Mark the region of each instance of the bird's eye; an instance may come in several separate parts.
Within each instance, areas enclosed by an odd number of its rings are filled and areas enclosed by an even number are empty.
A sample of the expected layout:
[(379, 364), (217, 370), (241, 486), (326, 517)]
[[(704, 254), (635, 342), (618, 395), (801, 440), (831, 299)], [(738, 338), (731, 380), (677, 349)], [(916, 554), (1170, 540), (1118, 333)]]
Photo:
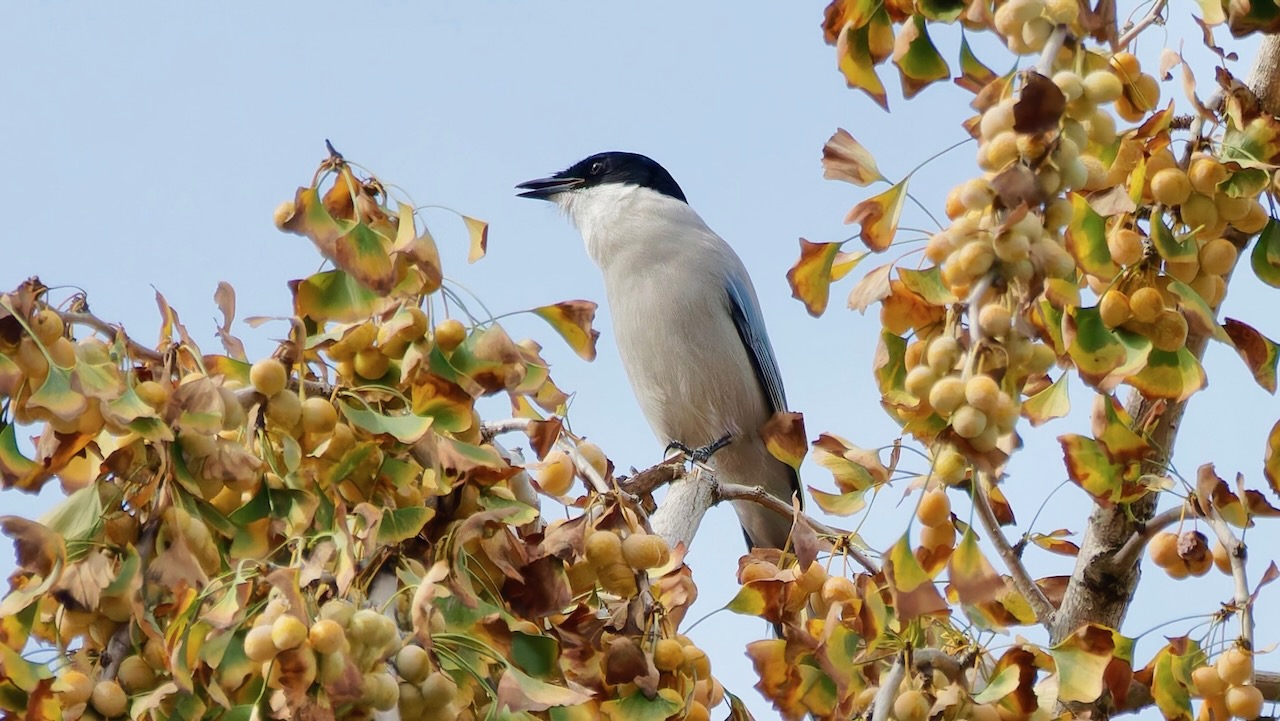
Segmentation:
[(604, 161), (595, 161), (592, 165), (589, 172), (593, 175), (598, 175), (604, 172), (606, 166)]

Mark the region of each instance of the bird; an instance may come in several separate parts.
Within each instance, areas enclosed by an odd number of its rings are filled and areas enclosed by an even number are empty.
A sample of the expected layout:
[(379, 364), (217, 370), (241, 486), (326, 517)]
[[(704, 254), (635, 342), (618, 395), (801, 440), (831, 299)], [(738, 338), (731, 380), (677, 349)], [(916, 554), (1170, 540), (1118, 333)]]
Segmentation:
[[(783, 383), (754, 286), (740, 257), (692, 208), (680, 186), (663, 166), (643, 154), (612, 151), (594, 154), (549, 177), (518, 183), (519, 197), (550, 201), (564, 211), (582, 236), (588, 253), (602, 273), (619, 355), (642, 412), (661, 443), (708, 461), (720, 481), (762, 488), (786, 502), (802, 498), (796, 471), (769, 452), (758, 430), (775, 413), (788, 409)], [(749, 548), (785, 548), (791, 528), (791, 519), (750, 501), (733, 503)]]

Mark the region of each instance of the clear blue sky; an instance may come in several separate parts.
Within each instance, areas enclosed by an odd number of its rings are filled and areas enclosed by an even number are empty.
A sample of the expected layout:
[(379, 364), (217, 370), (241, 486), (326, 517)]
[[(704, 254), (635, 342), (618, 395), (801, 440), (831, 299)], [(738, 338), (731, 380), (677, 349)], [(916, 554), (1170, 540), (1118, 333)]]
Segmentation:
[[(453, 216), (436, 210), (427, 215), (445, 256), (446, 272), (500, 313), (570, 298), (604, 299), (601, 281), (574, 231), (546, 205), (516, 198), (511, 187), (602, 149), (648, 153), (671, 170), (703, 217), (739, 250), (755, 279), (794, 410), (804, 411), (810, 436), (830, 430), (867, 447), (889, 443), (897, 430), (880, 410), (870, 371), (878, 323), (842, 308), (849, 281), (836, 288), (828, 315), (812, 320), (790, 295), (784, 275), (797, 256), (797, 237), (837, 241), (855, 232), (840, 221), (865, 191), (821, 178), (820, 146), (837, 126), (846, 127), (877, 156), (886, 175), (897, 177), (960, 138), (969, 95), (953, 87), (935, 86), (908, 104), (892, 93), (893, 116), (845, 86), (819, 30), (823, 2), (717, 4), (662, 1), (636, 4), (457, 2), (183, 4), (22, 3), (10, 7), (0, 33), (0, 91), (6, 162), (0, 192), (6, 227), (0, 241), (0, 287), (11, 288), (32, 273), (48, 284), (82, 286), (99, 316), (122, 322), (137, 338), (153, 339), (158, 325), (152, 287), (162, 291), (207, 350), (216, 350), (213, 291), (222, 279), (237, 288), (240, 316), (288, 314), (287, 281), (315, 271), (319, 257), (305, 240), (274, 231), (270, 212), (310, 178), (328, 137), (346, 156), (409, 191), (417, 202), (445, 205), (492, 222), (489, 257), (476, 266), (465, 264), (466, 234)], [(1226, 478), (1240, 472), (1260, 487), (1263, 441), (1280, 405), (1256, 387), (1234, 352), (1214, 346), (1207, 361), (1212, 386), (1193, 401), (1175, 461), (1185, 474), (1212, 460)], [(650, 465), (662, 453), (639, 413), (615, 354), (606, 309), (602, 309), (600, 357), (593, 365), (579, 360), (536, 320), (517, 318), (507, 324), (515, 335), (541, 338), (561, 386), (578, 392), (570, 419), (624, 467)], [(1089, 428), (1081, 414), (1023, 434), (1028, 446), (1013, 464), (1007, 490), (1024, 525), (1063, 477), (1055, 436)], [(694, 619), (729, 600), (742, 540), (730, 509), (717, 509), (706, 521), (691, 560), (701, 593)], [(1131, 635), (1230, 598), (1230, 583), (1220, 575), (1177, 583), (1151, 572), (1123, 630)], [(756, 693), (742, 644), (764, 634), (764, 625), (721, 612), (691, 634), (712, 653), (715, 673), (765, 719), (772, 715)], [(883, 550), (895, 541), (911, 509), (891, 487), (866, 518), (835, 519)], [(971, 145), (935, 161), (913, 181), (913, 193), (937, 210), (948, 187), (975, 172)], [(1233, 288), (1224, 311), (1280, 338), (1280, 318), (1257, 310), (1275, 299), (1248, 277)], [(1067, 486), (1054, 495), (1035, 528), (1083, 530), (1084, 493)], [(1186, 22), (1152, 34), (1142, 55), (1153, 65), (1159, 42), (1198, 44), (1199, 29)], [(252, 355), (269, 352), (278, 328), (236, 324)], [(6, 511), (35, 516), (56, 499), (5, 492)], [(1251, 533), (1255, 578), (1280, 535), (1266, 526)], [(1269, 619), (1280, 605), (1271, 589), (1263, 595), (1259, 640), (1265, 645), (1280, 638)], [(1027, 556), (1037, 574), (1070, 573), (1071, 562), (1031, 550)], [(825, 470), (806, 466), (805, 483), (831, 489)], [(949, 58), (959, 42), (955, 29), (935, 36)], [(1137, 649), (1143, 663), (1159, 646), (1155, 633)], [(1205, 53), (1197, 53), (1201, 82), (1213, 77)], [(1, 543), (0, 573), (12, 569), (11, 550)], [(983, 57), (1000, 70), (1008, 61), (989, 50)], [(1077, 409), (1087, 409), (1089, 395), (1076, 392)], [(1170, 636), (1192, 625), (1184, 622), (1163, 629)], [(903, 224), (928, 227), (910, 212)]]

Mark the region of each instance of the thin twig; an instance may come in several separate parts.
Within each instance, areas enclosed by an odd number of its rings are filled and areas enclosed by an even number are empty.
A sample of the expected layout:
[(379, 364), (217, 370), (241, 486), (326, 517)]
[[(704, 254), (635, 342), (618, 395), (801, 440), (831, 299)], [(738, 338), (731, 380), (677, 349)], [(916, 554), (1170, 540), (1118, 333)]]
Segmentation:
[(1186, 504), (1165, 511), (1157, 515), (1147, 522), (1141, 531), (1136, 532), (1108, 561), (1112, 568), (1125, 571), (1137, 563), (1150, 540), (1158, 533), (1186, 517), (1189, 512)]
[(164, 357), (161, 353), (139, 344), (124, 334), (122, 327), (111, 324), (89, 313), (57, 311), (64, 324), (86, 326), (108, 335), (114, 339), (118, 334), (125, 335), (128, 350), (133, 356), (156, 363), (163, 363)]
[(1168, 0), (1156, 0), (1151, 9), (1145, 16), (1130, 27), (1118, 38), (1113, 48), (1114, 51), (1124, 50), (1139, 34), (1152, 25), (1158, 23), (1163, 24), (1164, 19), (1162, 13)]
[[(756, 503), (790, 519), (795, 516), (795, 511), (790, 504), (774, 496), (761, 486), (749, 486), (720, 482), (714, 479), (713, 494), (715, 502), (744, 500)], [(817, 534), (834, 538), (846, 538), (852, 536), (851, 532), (824, 524), (802, 513), (798, 517)], [(846, 543), (848, 555), (872, 575), (880, 573), (878, 565), (858, 549)]]
[(992, 481), (987, 473), (980, 473), (973, 484), (973, 498), (974, 508), (985, 531), (1009, 570), (1014, 586), (1027, 601), (1036, 617), (1037, 622), (1048, 628), (1052, 626), (1055, 610), (1043, 592), (1031, 577), (1028, 571), (1002, 531), (989, 503), (984, 485)]

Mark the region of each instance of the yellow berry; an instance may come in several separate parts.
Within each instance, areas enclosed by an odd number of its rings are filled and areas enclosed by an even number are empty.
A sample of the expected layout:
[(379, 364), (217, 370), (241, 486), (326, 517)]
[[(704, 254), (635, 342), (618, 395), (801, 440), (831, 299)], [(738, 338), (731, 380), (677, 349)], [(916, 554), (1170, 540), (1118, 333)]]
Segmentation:
[(1160, 86), (1153, 76), (1143, 73), (1125, 89), (1125, 95), (1136, 109), (1146, 112), (1153, 110), (1158, 105), (1160, 98)]
[(1114, 53), (1110, 60), (1110, 66), (1125, 84), (1133, 83), (1139, 76), (1141, 72), (1141, 64), (1137, 57), (1132, 53), (1125, 51)]
[(127, 694), (134, 694), (153, 688), (156, 682), (156, 673), (140, 655), (130, 655), (123, 659), (117, 671), (116, 679)]
[(308, 636), (311, 647), (318, 653), (326, 654), (341, 650), (347, 645), (345, 631), (339, 622), (330, 618), (321, 618), (311, 625)]
[(269, 661), (275, 657), (279, 650), (275, 645), (272, 638), (272, 625), (262, 625), (251, 628), (247, 633), (244, 640), (244, 651), (247, 658), (256, 663), (261, 663)]
[(123, 715), (127, 708), (127, 697), (122, 687), (115, 680), (102, 680), (95, 685), (91, 693), (90, 702), (94, 709), (105, 717), (111, 718)]
[(60, 703), (64, 708), (85, 703), (90, 699), (95, 684), (87, 675), (76, 669), (72, 668), (64, 671), (58, 675), (55, 687)]
[(395, 658), (395, 667), (400, 677), (411, 684), (418, 684), (424, 681), (431, 672), (431, 663), (429, 654), (424, 648), (415, 644), (409, 644), (400, 649)]
[(1227, 179), (1229, 172), (1226, 167), (1212, 157), (1202, 156), (1192, 160), (1188, 170), (1189, 181), (1195, 192), (1211, 197), (1216, 196), (1218, 184)]
[(376, 380), (382, 378), (388, 371), (390, 367), (390, 359), (374, 347), (370, 347), (356, 353), (353, 362), (356, 375), (367, 380)]
[(1091, 72), (1084, 77), (1082, 83), (1083, 95), (1085, 99), (1094, 104), (1102, 104), (1112, 102), (1121, 97), (1123, 90), (1123, 84), (1115, 74), (1106, 70)]
[(953, 370), (961, 355), (961, 348), (955, 338), (950, 336), (940, 336), (930, 341), (925, 356), (926, 362), (936, 375), (943, 375)]
[(438, 670), (429, 675), (420, 687), (425, 708), (442, 708), (453, 702), (458, 692), (458, 687), (451, 677), (444, 672)]
[(894, 700), (893, 709), (895, 718), (899, 721), (926, 721), (931, 705), (927, 698), (919, 691), (912, 689), (903, 692)]
[(1152, 560), (1158, 567), (1167, 568), (1172, 566), (1180, 561), (1177, 551), (1178, 538), (1176, 534), (1168, 532), (1161, 532), (1154, 535), (1148, 543), (1148, 552)]
[(446, 319), (437, 325), (434, 330), (434, 339), (437, 346), (443, 351), (447, 353), (451, 352), (459, 346), (465, 338), (466, 329), (461, 322), (456, 319)]
[(286, 650), (296, 648), (306, 641), (308, 634), (307, 626), (296, 616), (289, 614), (279, 616), (272, 625), (271, 632), (271, 640), (278, 650)]
[(1219, 276), (1227, 274), (1234, 268), (1238, 253), (1236, 246), (1230, 241), (1224, 238), (1216, 238), (1206, 243), (1200, 251), (1199, 256), (1200, 269), (1205, 273)]
[(1194, 687), (1198, 694), (1203, 697), (1217, 697), (1223, 695), (1227, 689), (1227, 685), (1218, 674), (1214, 666), (1208, 665), (1196, 668), (1192, 673), (1192, 679)]
[(989, 376), (980, 374), (972, 377), (965, 383), (965, 399), (967, 404), (987, 414), (997, 405), (1002, 394), (998, 383)]
[(1115, 328), (1127, 321), (1131, 316), (1129, 301), (1123, 292), (1113, 288), (1105, 292), (1100, 300), (1099, 310), (1102, 321), (1107, 328)]
[(49, 308), (41, 308), (30, 321), (32, 330), (35, 336), (43, 345), (48, 346), (63, 336), (65, 325), (57, 312)]
[(1255, 686), (1249, 685), (1247, 686), (1233, 686), (1227, 689), (1225, 696), (1225, 701), (1227, 709), (1232, 716), (1247, 721), (1253, 721), (1260, 716), (1265, 700), (1261, 690)]
[(1122, 266), (1129, 266), (1141, 260), (1144, 252), (1143, 235), (1132, 229), (1126, 228), (1117, 228), (1107, 235), (1107, 245), (1114, 262)]
[(582, 459), (601, 477), (606, 477), (608, 472), (608, 460), (603, 451), (597, 444), (589, 441), (582, 441), (577, 444), (577, 450)]
[(919, 521), (926, 526), (936, 526), (950, 521), (951, 506), (948, 496), (944, 490), (936, 488), (925, 492), (918, 505), (916, 515)]
[(571, 459), (565, 452), (558, 450), (553, 450), (548, 453), (543, 462), (543, 466), (536, 472), (535, 477), (539, 487), (546, 493), (553, 496), (561, 496), (568, 492), (572, 486), (574, 478), (575, 469)]
[(1190, 198), (1192, 191), (1191, 183), (1187, 175), (1179, 168), (1175, 166), (1161, 169), (1155, 172), (1150, 181), (1151, 192), (1154, 199), (1158, 202), (1170, 207), (1179, 206)]
[(986, 414), (970, 405), (963, 405), (956, 410), (951, 419), (951, 424), (956, 433), (965, 439), (972, 439), (983, 433), (987, 426), (987, 419)]
[(904, 382), (904, 386), (906, 391), (917, 398), (927, 398), (932, 387), (937, 380), (937, 376), (932, 368), (927, 365), (918, 365), (908, 372)]
[(288, 378), (287, 372), (282, 362), (274, 358), (267, 358), (254, 363), (250, 370), (250, 381), (255, 390), (264, 396), (269, 397), (274, 395), (286, 387)]
[(622, 559), (622, 541), (618, 535), (606, 530), (597, 530), (588, 535), (585, 542), (585, 556), (588, 562), (598, 571), (608, 566), (620, 563)]
[[(1175, 352), (1185, 344), (1188, 332), (1188, 325), (1182, 313), (1173, 309), (1164, 309), (1155, 320), (1155, 331), (1151, 339), (1157, 349), (1168, 352)], [(1199, 575), (1193, 571), (1193, 575)]]
[(1215, 542), (1213, 549), (1213, 559), (1215, 567), (1224, 574), (1231, 575), (1233, 572), (1231, 566), (1231, 556), (1226, 547), (1219, 542)]
[(333, 430), (337, 423), (337, 412), (333, 405), (327, 398), (312, 396), (302, 402), (301, 411), (301, 421), (303, 430), (309, 433), (328, 434)]
[(627, 565), (636, 570), (645, 570), (665, 565), (670, 559), (670, 550), (665, 540), (659, 536), (642, 533), (631, 533), (622, 542), (622, 554)]
[(1239, 647), (1233, 647), (1223, 652), (1216, 661), (1215, 667), (1222, 680), (1232, 686), (1239, 686), (1251, 682), (1253, 678), (1254, 668), (1252, 653)]
[(955, 526), (950, 521), (933, 526), (923, 526), (920, 533), (920, 547), (935, 552), (941, 549), (950, 549), (954, 547), (956, 532)]
[(638, 592), (634, 571), (624, 563), (618, 562), (598, 569), (597, 573), (601, 588), (610, 593), (626, 598), (633, 598)]
[(850, 579), (844, 576), (830, 575), (824, 582), (820, 593), (823, 600), (829, 604), (840, 603), (851, 603), (858, 600), (859, 596), (856, 584)]
[(1129, 298), (1129, 307), (1134, 318), (1143, 323), (1153, 323), (1164, 309), (1164, 301), (1159, 291), (1152, 287), (1143, 287), (1134, 291)]
[(1012, 317), (1009, 311), (1004, 305), (997, 303), (989, 303), (980, 309), (978, 321), (980, 327), (987, 336), (999, 339), (1004, 337), (1011, 327)]
[(654, 654), (654, 665), (659, 671), (668, 672), (674, 671), (682, 666), (684, 662), (683, 646), (676, 639), (664, 638), (655, 643)]
[(285, 389), (269, 397), (268, 396), (266, 414), (268, 421), (282, 429), (291, 430), (300, 422), (302, 414), (302, 404), (295, 392)]
[(953, 375), (939, 379), (932, 387), (929, 394), (929, 405), (941, 415), (948, 416), (956, 410), (964, 401), (965, 382), (958, 376)]
[(952, 447), (948, 446), (937, 454), (933, 468), (933, 474), (947, 486), (954, 486), (963, 481), (968, 469), (968, 461), (964, 456)]

